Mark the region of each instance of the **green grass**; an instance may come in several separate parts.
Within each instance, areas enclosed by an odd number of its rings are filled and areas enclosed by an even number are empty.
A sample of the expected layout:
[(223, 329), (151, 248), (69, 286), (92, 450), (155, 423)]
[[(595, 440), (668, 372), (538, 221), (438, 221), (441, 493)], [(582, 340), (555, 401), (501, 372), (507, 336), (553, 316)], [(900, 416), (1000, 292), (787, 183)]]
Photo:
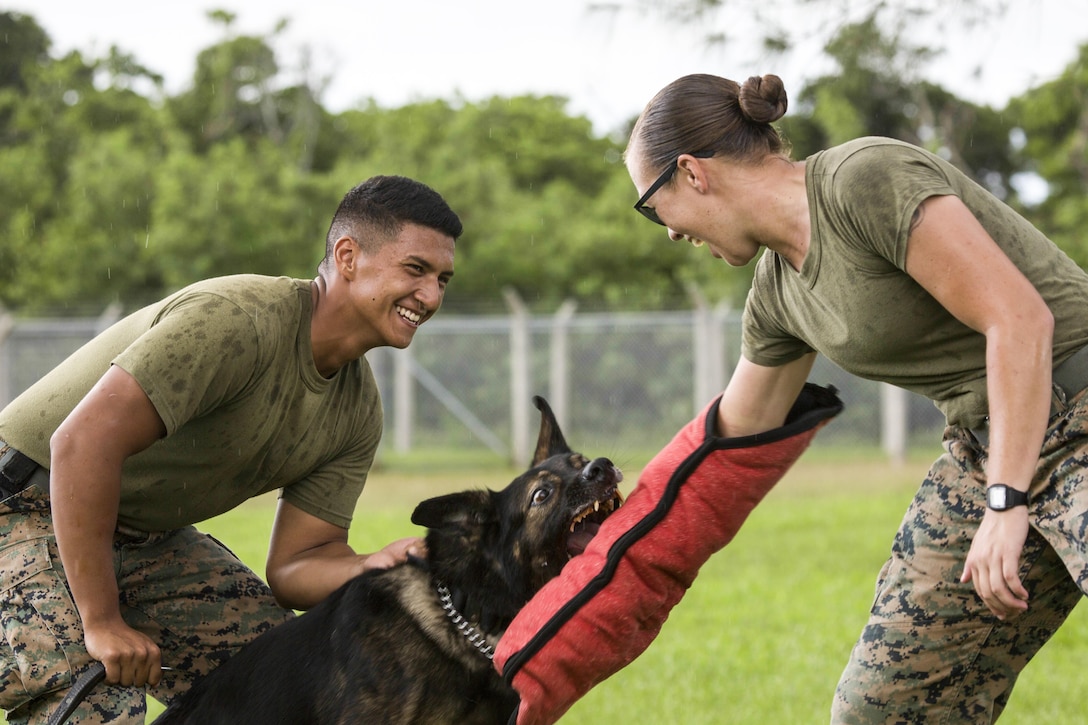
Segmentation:
[[(759, 724), (826, 723), (836, 682), (866, 617), (876, 573), (883, 562), (900, 519), (929, 463), (927, 454), (894, 468), (877, 456), (845, 456), (833, 451), (815, 450), (808, 453), (750, 518), (733, 543), (709, 561), (656, 640), (640, 659), (592, 691), (567, 714), (562, 723), (604, 725), (637, 722), (657, 725), (714, 723)], [(350, 540), (359, 551), (371, 551), (396, 538), (419, 533), (408, 520), (413, 504), (428, 496), (473, 487), (501, 488), (513, 473), (496, 463), (478, 470), (457, 466), (452, 473), (430, 465), (417, 466), (386, 465), (373, 475), (356, 513)], [(1083, 663), (1088, 660), (1088, 611), (1081, 606), (1023, 674), (1001, 723), (1083, 723)], [(201, 527), (222, 540), (258, 571), (262, 571), (275, 500), (264, 496)]]

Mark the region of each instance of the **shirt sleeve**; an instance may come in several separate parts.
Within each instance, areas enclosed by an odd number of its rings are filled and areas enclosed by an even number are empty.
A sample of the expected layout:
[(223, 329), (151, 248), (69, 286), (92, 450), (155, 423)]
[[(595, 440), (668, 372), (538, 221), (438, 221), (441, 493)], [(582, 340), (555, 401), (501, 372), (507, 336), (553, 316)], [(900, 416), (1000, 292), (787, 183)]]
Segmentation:
[(216, 294), (195, 293), (180, 298), (161, 312), (150, 328), (114, 358), (113, 362), (134, 377), (151, 401), (163, 422), (168, 435), (174, 433), (187, 421), (228, 402), (244, 389), (259, 366), (259, 347), (258, 336), (250, 318), (232, 302)]
[(812, 347), (781, 326), (777, 321), (786, 317), (782, 314), (775, 314), (766, 308), (767, 300), (762, 296), (755, 293), (757, 286), (763, 287), (757, 280), (765, 271), (762, 258), (752, 288), (747, 297), (742, 320), (742, 353), (746, 359), (758, 365), (769, 367), (777, 367), (793, 361), (812, 351)]
[(944, 172), (926, 155), (919, 150), (899, 143), (862, 147), (843, 161), (836, 169), (833, 182), (835, 193), (826, 197), (824, 209), (826, 223), (835, 227), (843, 239), (852, 239), (860, 247), (885, 259), (901, 270), (905, 270), (907, 247), (914, 212), (925, 199), (935, 196), (956, 194)]
[(345, 529), (349, 528), (359, 499), (374, 461), (383, 431), (383, 409), (375, 381), (368, 368), (363, 376), (363, 388), (361, 396), (347, 395), (340, 396), (347, 406), (356, 408), (358, 415), (350, 445), (298, 482), (285, 487), (281, 491), (280, 497), (306, 513)]

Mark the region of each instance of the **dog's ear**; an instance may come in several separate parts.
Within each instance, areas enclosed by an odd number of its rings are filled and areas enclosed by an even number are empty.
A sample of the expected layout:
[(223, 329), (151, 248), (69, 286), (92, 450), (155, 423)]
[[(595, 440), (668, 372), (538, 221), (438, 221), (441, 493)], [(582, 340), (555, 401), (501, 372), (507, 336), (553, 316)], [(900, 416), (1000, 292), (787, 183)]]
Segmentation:
[(413, 524), (433, 529), (437, 529), (450, 524), (478, 524), (487, 519), (492, 509), (490, 493), (486, 491), (464, 491), (427, 499), (418, 504), (410, 518)]
[(535, 467), (548, 458), (557, 454), (563, 454), (571, 452), (552, 411), (546, 400), (540, 396), (533, 396), (533, 404), (541, 411), (541, 424), (536, 449), (532, 460), (531, 467)]

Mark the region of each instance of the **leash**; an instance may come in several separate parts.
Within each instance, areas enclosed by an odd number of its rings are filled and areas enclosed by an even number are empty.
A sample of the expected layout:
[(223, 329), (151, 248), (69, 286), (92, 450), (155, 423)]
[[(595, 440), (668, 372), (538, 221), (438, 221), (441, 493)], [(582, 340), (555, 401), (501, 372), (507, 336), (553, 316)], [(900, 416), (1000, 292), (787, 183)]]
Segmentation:
[[(98, 684), (105, 678), (106, 672), (103, 662), (95, 661), (76, 681), (62, 700), (57, 709), (49, 718), (46, 725), (63, 725), (78, 706), (94, 688)], [(169, 667), (160, 667), (164, 673), (174, 669)]]
[(95, 686), (105, 678), (106, 673), (105, 666), (100, 662), (94, 662), (86, 672), (80, 676), (61, 702), (57, 709), (48, 720), (47, 725), (61, 725), (66, 722), (78, 706)]

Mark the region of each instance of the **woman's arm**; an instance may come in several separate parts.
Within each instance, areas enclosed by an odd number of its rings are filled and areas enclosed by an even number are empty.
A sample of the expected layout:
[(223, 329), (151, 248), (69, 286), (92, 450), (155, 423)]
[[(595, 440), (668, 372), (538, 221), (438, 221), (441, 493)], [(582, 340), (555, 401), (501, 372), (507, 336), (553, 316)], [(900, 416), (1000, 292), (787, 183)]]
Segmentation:
[[(928, 198), (919, 206), (912, 224), (905, 270), (963, 324), (985, 335), (989, 407), (990, 447), (986, 468), (988, 484), (1002, 483), (1026, 492), (1033, 477), (1047, 423), (1051, 391), (1053, 317), (1043, 298), (1001, 250), (959, 198), (950, 195)], [(962, 581), (973, 581), (976, 591), (991, 611), (1001, 619), (1027, 608), (1027, 593), (1018, 576), (1019, 557), (1028, 531), (1028, 515), (1025, 506), (1001, 512), (987, 510), (968, 555)]]
[(722, 437), (738, 437), (763, 432), (781, 426), (800, 392), (814, 364), (816, 353), (810, 353), (792, 362), (776, 367), (765, 367), (749, 361), (742, 356), (728, 383), (718, 410), (718, 435)]

